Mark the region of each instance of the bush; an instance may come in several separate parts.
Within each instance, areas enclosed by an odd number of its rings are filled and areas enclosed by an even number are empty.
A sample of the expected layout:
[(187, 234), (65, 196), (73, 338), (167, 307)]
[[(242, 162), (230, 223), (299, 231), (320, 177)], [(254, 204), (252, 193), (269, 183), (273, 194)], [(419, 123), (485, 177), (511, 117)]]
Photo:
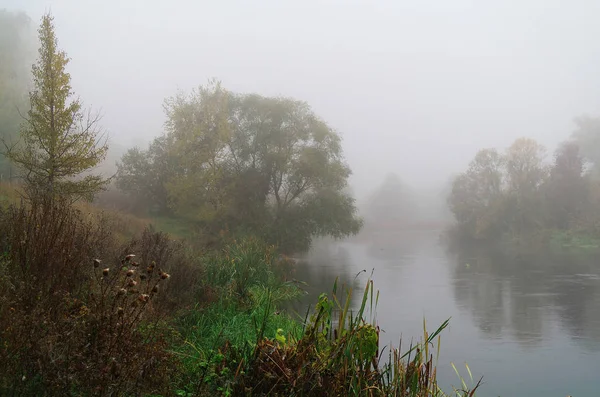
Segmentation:
[(3, 237), (3, 272), (0, 283), (0, 390), (7, 394), (46, 395), (79, 395), (84, 394), (107, 395), (162, 390), (168, 386), (169, 368), (174, 368), (167, 353), (163, 323), (152, 308), (152, 302), (168, 275), (160, 270), (157, 265), (138, 266), (131, 256), (103, 264), (93, 258), (116, 251), (114, 240), (102, 219), (89, 219), (66, 203), (33, 203), (26, 206), (12, 207), (1, 214), (0, 227)]

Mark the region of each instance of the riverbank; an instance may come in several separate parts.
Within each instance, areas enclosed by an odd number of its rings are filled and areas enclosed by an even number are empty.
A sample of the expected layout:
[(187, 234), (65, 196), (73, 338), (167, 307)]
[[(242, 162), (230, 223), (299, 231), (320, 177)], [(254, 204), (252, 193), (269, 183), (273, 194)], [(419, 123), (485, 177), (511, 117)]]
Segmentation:
[[(303, 294), (301, 281), (288, 281), (298, 263), (278, 254), (276, 249), (252, 237), (224, 240), (218, 249), (201, 251), (148, 225), (141, 233), (135, 229), (146, 221), (132, 220), (88, 206), (73, 207), (58, 203), (50, 209), (31, 206), (16, 206), (8, 203), (0, 208), (3, 259), (0, 281), (0, 388), (5, 395), (144, 395), (148, 396), (257, 395), (329, 395), (332, 391), (341, 395), (445, 396), (438, 387), (435, 365), (440, 333), (449, 325), (445, 321), (434, 333), (423, 332), (422, 341), (400, 351), (380, 345), (380, 330), (374, 316), (380, 298), (370, 279), (360, 293), (358, 310), (351, 305), (356, 292), (336, 281), (328, 294), (325, 290), (302, 316), (285, 309), (286, 303)], [(462, 391), (452, 395), (469, 395)]]
[[(226, 247), (222, 254), (212, 258), (207, 263), (206, 279), (214, 298), (213, 302), (203, 307), (197, 307), (180, 317), (176, 327), (183, 342), (176, 351), (183, 363), (182, 379), (188, 379), (188, 383), (176, 391), (180, 395), (197, 395), (201, 392), (228, 395), (348, 395), (445, 396), (437, 382), (435, 364), (437, 360), (436, 345), (440, 343), (440, 334), (449, 324), (445, 322), (431, 334), (423, 330), (422, 341), (405, 350), (392, 349), (383, 357), (384, 346), (380, 346), (380, 329), (374, 318), (380, 296), (369, 279), (359, 299), (359, 310), (351, 311), (351, 305), (355, 292), (350, 288), (334, 283), (331, 293), (322, 293), (314, 306), (302, 317), (286, 312), (283, 304), (302, 293), (301, 283), (281, 281), (277, 274), (283, 274), (286, 268), (298, 263), (283, 263), (281, 258), (274, 255), (273, 247), (262, 246), (257, 240), (249, 238)], [(456, 396), (469, 395), (466, 387), (464, 392), (456, 392)]]

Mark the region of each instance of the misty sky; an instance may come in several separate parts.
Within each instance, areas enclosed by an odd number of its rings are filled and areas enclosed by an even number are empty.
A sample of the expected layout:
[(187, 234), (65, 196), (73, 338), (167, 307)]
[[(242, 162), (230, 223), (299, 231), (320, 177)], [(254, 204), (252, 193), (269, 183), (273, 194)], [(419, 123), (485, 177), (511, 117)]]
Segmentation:
[(400, 1), (253, 0), (239, 1), (98, 1), (0, 0), (0, 8), (25, 10), (37, 24), (44, 10), (53, 11), (60, 46), (73, 59), (69, 67), (73, 80), (73, 87), (86, 104), (104, 112), (103, 124), (113, 140), (128, 146), (146, 142), (161, 132), (164, 120), (162, 101), (180, 89), (187, 91), (213, 77), (220, 79), (226, 88), (234, 91), (289, 96), (309, 102), (315, 111), (343, 135), (346, 157), (355, 174), (351, 180), (357, 193), (378, 185), (389, 171), (398, 173), (408, 183), (419, 187), (445, 183), (451, 173), (461, 171), (479, 147), (504, 147), (520, 136), (533, 137), (552, 149), (573, 130), (572, 118), (584, 113), (600, 115), (600, 1), (535, 0), (505, 1)]

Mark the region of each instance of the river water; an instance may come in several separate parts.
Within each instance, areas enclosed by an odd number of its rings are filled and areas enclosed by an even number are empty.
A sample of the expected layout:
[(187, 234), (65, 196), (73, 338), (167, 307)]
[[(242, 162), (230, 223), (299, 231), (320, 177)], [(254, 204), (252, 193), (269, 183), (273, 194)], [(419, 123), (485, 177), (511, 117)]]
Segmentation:
[[(330, 291), (336, 277), (361, 289), (372, 270), (375, 288), (381, 292), (376, 317), (382, 329), (382, 344), (398, 344), (401, 337), (405, 347), (411, 339), (420, 339), (424, 317), (430, 332), (450, 317), (450, 326), (442, 334), (438, 379), (446, 392), (461, 384), (451, 365), (452, 361), (470, 383), (465, 363), (469, 365), (476, 382), (483, 375), (483, 382), (477, 396), (600, 396), (600, 261), (598, 256), (567, 254), (512, 256), (470, 248), (449, 248), (439, 240), (439, 232), (383, 233), (353, 240), (319, 245), (302, 261), (298, 263), (295, 277), (306, 282), (308, 295), (298, 305), (303, 306), (316, 301), (319, 292)], [(367, 271), (354, 278), (362, 269)]]

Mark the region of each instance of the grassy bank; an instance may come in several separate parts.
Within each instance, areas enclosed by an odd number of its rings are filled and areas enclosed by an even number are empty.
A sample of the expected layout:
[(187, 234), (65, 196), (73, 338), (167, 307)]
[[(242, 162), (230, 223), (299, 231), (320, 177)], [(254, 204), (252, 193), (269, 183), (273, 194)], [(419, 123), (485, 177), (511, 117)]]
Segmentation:
[[(178, 320), (178, 330), (182, 343), (176, 353), (183, 361), (183, 386), (176, 390), (178, 395), (191, 396), (209, 392), (227, 395), (278, 395), (435, 396), (447, 396), (437, 383), (436, 364), (441, 332), (447, 327), (447, 321), (430, 334), (424, 329), (422, 341), (403, 352), (390, 347), (386, 351), (379, 343), (380, 330), (374, 319), (379, 296), (371, 280), (367, 281), (358, 310), (351, 310), (350, 304), (354, 291), (335, 284), (330, 294), (323, 293), (309, 313), (302, 317), (281, 311), (280, 304), (302, 292), (296, 285), (279, 281), (271, 269), (278, 267), (273, 259), (271, 247), (262, 247), (256, 240), (248, 239), (227, 247), (217, 260), (213, 258), (207, 265), (209, 284), (214, 287), (214, 300), (205, 307), (196, 307)], [(472, 390), (461, 379), (461, 388), (453, 391), (452, 396), (472, 396), (477, 386), (471, 381)]]
[[(291, 266), (274, 248), (252, 237), (223, 243), (221, 250), (200, 252), (162, 232), (147, 228), (138, 234), (135, 229), (144, 223), (117, 216), (93, 208), (58, 205), (51, 208), (7, 205), (0, 210), (0, 223), (2, 256), (0, 284), (0, 395), (143, 395), (147, 396), (268, 395), (445, 396), (436, 381), (436, 357), (444, 324), (431, 334), (424, 332), (422, 342), (403, 351), (379, 346), (379, 328), (374, 319), (379, 296), (370, 280), (366, 283), (360, 306), (354, 310), (350, 307), (353, 290), (335, 284), (331, 292), (322, 294), (309, 312), (300, 315), (283, 311), (284, 304), (303, 293), (301, 285), (284, 279)], [(473, 395), (465, 385), (451, 395)]]
[(600, 238), (587, 233), (568, 231), (557, 231), (559, 230), (551, 232), (549, 242), (551, 248), (561, 250), (588, 252), (594, 252), (600, 249)]

